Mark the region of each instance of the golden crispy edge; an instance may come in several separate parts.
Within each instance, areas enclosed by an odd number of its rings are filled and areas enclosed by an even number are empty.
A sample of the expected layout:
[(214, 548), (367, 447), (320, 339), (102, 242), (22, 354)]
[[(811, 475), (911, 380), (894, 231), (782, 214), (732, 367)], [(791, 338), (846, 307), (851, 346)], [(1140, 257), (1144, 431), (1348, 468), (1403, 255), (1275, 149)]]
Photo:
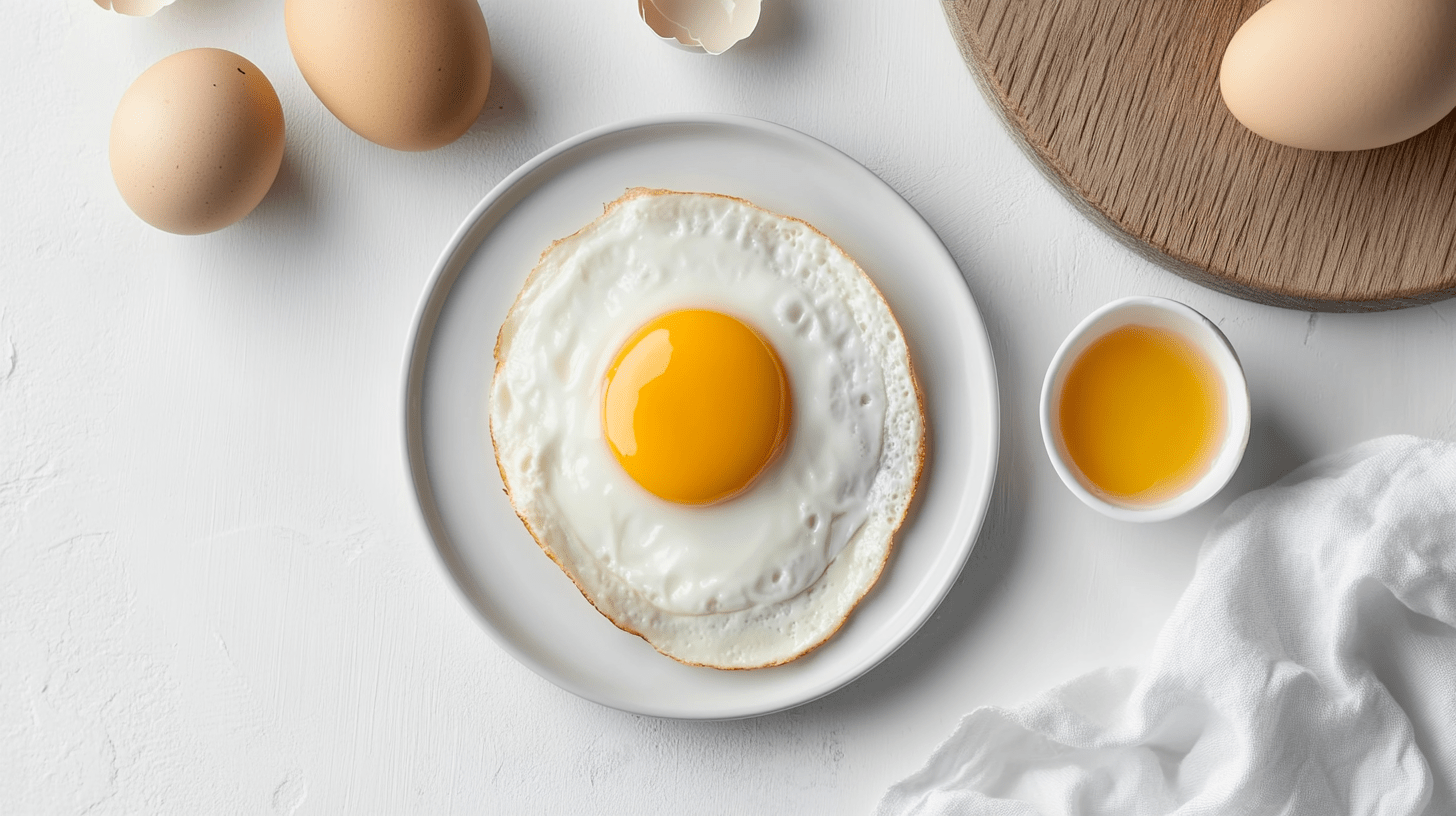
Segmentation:
[(872, 579), (865, 584), (860, 596), (850, 603), (836, 625), (817, 642), (786, 658), (754, 666), (721, 666), (682, 659), (659, 648), (640, 632), (621, 622), (603, 610), (531, 525), (518, 507), (500, 457), (493, 420), (487, 424), (492, 446), (507, 498), (517, 516), (538, 547), (556, 564), (593, 608), (621, 630), (641, 638), (661, 654), (682, 664), (726, 671), (745, 671), (780, 666), (798, 659), (817, 649), (833, 637), (878, 583), (898, 543), (896, 539), (914, 501), (924, 469), (929, 428), (926, 416), (924, 395), (917, 376), (908, 338), (878, 287), (853, 257), (823, 232), (802, 219), (773, 212), (744, 199), (717, 193), (676, 191), (658, 188), (635, 187), (628, 190), (619, 198), (606, 204), (602, 215), (570, 235), (552, 242), (541, 254), (537, 264), (527, 276), (498, 333), (493, 351), (494, 365), (492, 383), (499, 376), (504, 363), (501, 354), (501, 336), (520, 303), (520, 299), (540, 270), (545, 258), (561, 244), (581, 234), (603, 220), (619, 205), (641, 197), (672, 195), (688, 195), (727, 199), (779, 218), (800, 224), (822, 238), (847, 258), (884, 304), (891, 320), (906, 342), (907, 364), (919, 414), (921, 432), (916, 456), (914, 479), (905, 504), (890, 532), (890, 543)]

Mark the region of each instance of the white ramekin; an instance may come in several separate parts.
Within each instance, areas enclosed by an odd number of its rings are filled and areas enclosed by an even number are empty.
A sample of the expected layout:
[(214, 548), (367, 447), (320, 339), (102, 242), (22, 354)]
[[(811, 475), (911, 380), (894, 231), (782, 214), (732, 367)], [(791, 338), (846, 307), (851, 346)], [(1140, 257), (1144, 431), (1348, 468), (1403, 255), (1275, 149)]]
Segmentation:
[[(1221, 331), (1196, 310), (1176, 301), (1153, 297), (1129, 297), (1106, 304), (1083, 320), (1064, 341), (1050, 363), (1041, 392), (1040, 419), (1042, 435), (1051, 462), (1064, 484), (1084, 503), (1110, 517), (1124, 521), (1145, 522), (1162, 521), (1183, 514), (1212, 498), (1229, 482), (1241, 460), (1250, 434), (1251, 414), (1247, 384), (1237, 355)], [(1177, 494), (1157, 503), (1145, 504), (1119, 502), (1091, 491), (1078, 475), (1067, 453), (1055, 415), (1069, 367), (1091, 343), (1113, 330), (1130, 324), (1170, 330), (1194, 344), (1211, 362), (1224, 387), (1224, 437), (1203, 475)]]

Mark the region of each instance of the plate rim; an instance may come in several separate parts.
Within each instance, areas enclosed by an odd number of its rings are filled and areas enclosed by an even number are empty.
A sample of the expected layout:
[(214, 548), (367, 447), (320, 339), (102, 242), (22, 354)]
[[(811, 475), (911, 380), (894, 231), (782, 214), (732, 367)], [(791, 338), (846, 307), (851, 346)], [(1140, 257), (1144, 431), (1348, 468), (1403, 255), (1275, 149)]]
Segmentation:
[[(437, 258), (412, 314), (401, 373), (401, 450), (416, 513), (440, 566), (444, 567), (452, 587), (493, 642), (523, 666), (559, 688), (603, 706), (634, 714), (673, 719), (706, 721), (744, 719), (783, 711), (823, 698), (864, 676), (913, 638), (938, 609), (959, 578), (984, 529), (999, 466), (1001, 397), (994, 353), (986, 325), (958, 263), (935, 230), (908, 200), (867, 166), (832, 145), (787, 126), (752, 117), (729, 114), (678, 114), (633, 118), (592, 128), (559, 142), (526, 161), (491, 188), (463, 219)], [(765, 705), (702, 714), (629, 707), (547, 670), (497, 627), (465, 590), (470, 578), (449, 540), (433, 495), (425, 453), (422, 415), (424, 374), (438, 319), (460, 273), (478, 247), (478, 243), (463, 254), (462, 249), (491, 212), (550, 162), (594, 141), (633, 130), (666, 126), (703, 126), (750, 130), (843, 158), (863, 171), (867, 182), (882, 186), (909, 210), (960, 277), (957, 296), (967, 306), (985, 351), (985, 373), (990, 382), (989, 415), (984, 419), (991, 442), (984, 473), (978, 474), (987, 486), (972, 506), (960, 505), (958, 513), (972, 512), (968, 538), (920, 619), (823, 686), (803, 695)]]

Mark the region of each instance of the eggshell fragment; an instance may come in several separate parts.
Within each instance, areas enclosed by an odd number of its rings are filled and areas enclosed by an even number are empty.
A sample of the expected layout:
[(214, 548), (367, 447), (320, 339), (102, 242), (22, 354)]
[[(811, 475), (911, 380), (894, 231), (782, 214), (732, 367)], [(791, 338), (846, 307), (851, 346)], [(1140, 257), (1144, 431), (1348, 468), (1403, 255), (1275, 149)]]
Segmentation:
[(111, 10), (124, 15), (148, 17), (154, 14), (163, 7), (170, 5), (175, 0), (95, 0), (98, 6), (107, 10)]
[(329, 111), (356, 133), (380, 145), (409, 152), (436, 149), (456, 140), (476, 121), (484, 106), (491, 81), (492, 57), (488, 29), (476, 0), (414, 0), (405, 3), (388, 0), (285, 0), (284, 9), (285, 28), (292, 53), (307, 83)]
[(719, 55), (753, 32), (759, 20), (761, 8), (761, 0), (639, 0), (639, 13), (645, 23), (664, 41), (685, 49)]
[(138, 216), (159, 229), (178, 234), (199, 234), (218, 230), (243, 218), (261, 202), (277, 176), (284, 150), (284, 123), (281, 103), (270, 82), (254, 64), (233, 52), (204, 47), (181, 52), (161, 60), (139, 76), (125, 92), (114, 115), (110, 133), (109, 158), (114, 180), (124, 200)]
[(639, 0), (639, 14), (652, 30), (665, 42), (686, 51), (703, 52), (702, 44), (695, 39), (687, 29), (664, 16), (650, 0)]
[(1326, 151), (1345, 151), (1377, 148), (1405, 140), (1429, 128), (1456, 108), (1456, 3), (1444, 0), (1273, 0), (1253, 14), (1236, 33), (1225, 52), (1220, 71), (1220, 88), (1227, 107), (1242, 124), (1266, 139), (1298, 148)]

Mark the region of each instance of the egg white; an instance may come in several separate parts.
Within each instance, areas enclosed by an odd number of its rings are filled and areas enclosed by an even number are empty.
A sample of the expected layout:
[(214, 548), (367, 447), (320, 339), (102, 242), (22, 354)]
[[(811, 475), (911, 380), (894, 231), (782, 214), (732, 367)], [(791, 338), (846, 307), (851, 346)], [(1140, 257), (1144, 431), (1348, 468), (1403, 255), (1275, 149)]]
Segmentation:
[[(532, 535), (603, 614), (675, 660), (720, 668), (748, 668), (779, 664), (803, 654), (829, 637), (878, 578), (914, 490), (923, 456), (923, 418), (904, 337), (880, 294), (851, 258), (811, 226), (724, 196), (637, 189), (609, 205), (601, 218), (546, 250), (500, 330), (490, 401), (490, 424), (498, 463), (513, 504)], [(781, 357), (793, 400), (793, 424), (783, 454), (742, 495), (711, 506), (685, 506), (662, 500), (640, 487), (615, 461), (601, 429), (601, 390), (605, 372), (625, 339), (654, 316), (684, 308), (708, 308), (736, 316), (762, 334)]]

